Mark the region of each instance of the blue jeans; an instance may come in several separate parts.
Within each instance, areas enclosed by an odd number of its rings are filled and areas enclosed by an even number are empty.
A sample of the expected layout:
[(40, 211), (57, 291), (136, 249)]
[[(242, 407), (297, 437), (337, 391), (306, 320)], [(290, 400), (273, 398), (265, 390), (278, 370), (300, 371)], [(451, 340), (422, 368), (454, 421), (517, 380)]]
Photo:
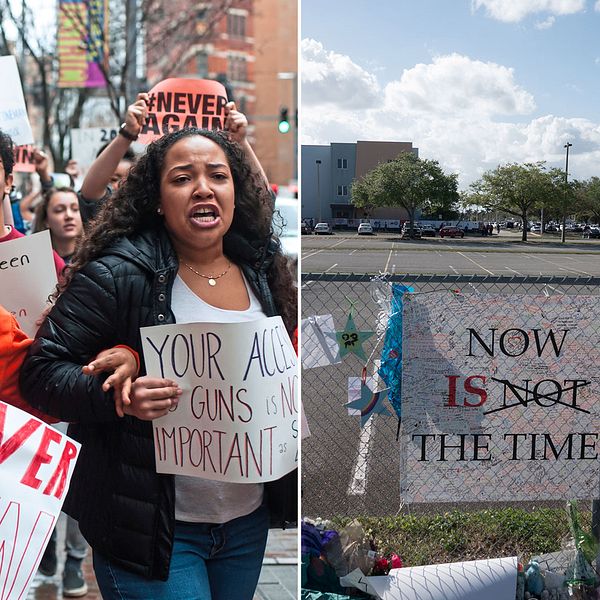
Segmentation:
[(269, 517), (267, 506), (262, 506), (249, 515), (237, 518), (224, 524), (188, 523), (176, 522), (172, 557), (168, 581), (150, 580), (115, 565), (98, 552), (93, 552), (94, 569), (103, 600), (252, 600), (258, 582), (267, 538)]

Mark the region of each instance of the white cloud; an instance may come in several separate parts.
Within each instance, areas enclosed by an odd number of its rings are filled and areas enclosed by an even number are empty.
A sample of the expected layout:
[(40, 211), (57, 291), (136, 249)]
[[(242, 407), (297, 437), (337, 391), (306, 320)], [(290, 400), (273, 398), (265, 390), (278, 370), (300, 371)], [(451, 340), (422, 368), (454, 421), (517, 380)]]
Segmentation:
[(547, 29), (551, 28), (554, 24), (556, 20), (554, 16), (550, 16), (545, 19), (546, 20), (536, 22), (534, 26), (536, 29), (541, 30)]
[(473, 60), (468, 57), (454, 53), (450, 55), (436, 57), (431, 64), (419, 64), (403, 73), (400, 80), (387, 85), (385, 90), (386, 108), (411, 113), (418, 113), (434, 111), (439, 114), (502, 114), (506, 115), (525, 114), (531, 112), (535, 107), (534, 97), (515, 83), (513, 70), (494, 63)]
[(597, 0), (594, 7), (594, 10), (600, 12), (600, 0)]
[[(540, 13), (547, 13), (558, 16), (576, 13), (585, 10), (585, 0), (472, 0), (472, 6), (474, 10), (484, 7), (489, 17), (505, 22), (518, 22), (530, 15)], [(597, 0), (596, 7), (600, 4), (600, 0)]]
[[(501, 65), (474, 60), (468, 57), (453, 54), (436, 58), (429, 64), (420, 64), (404, 72), (399, 80), (389, 83), (381, 93), (380, 99), (367, 106), (355, 106), (351, 101), (337, 105), (327, 100), (314, 100), (310, 106), (303, 101), (302, 122), (302, 144), (328, 144), (332, 142), (354, 142), (358, 140), (409, 141), (419, 148), (420, 157), (438, 160), (446, 172), (458, 173), (461, 188), (465, 188), (485, 171), (510, 162), (547, 161), (550, 166), (564, 167), (564, 145), (568, 140), (574, 145), (571, 149), (570, 172), (574, 178), (584, 179), (596, 174), (600, 158), (600, 125), (587, 120), (550, 115), (534, 115), (535, 103), (532, 95), (516, 84), (513, 70)], [(310, 80), (303, 83), (303, 94), (312, 94)], [(381, 89), (375, 81), (374, 89)]]
[(309, 106), (316, 104), (330, 104), (340, 107), (347, 106), (357, 108), (365, 108), (376, 106), (380, 99), (380, 90), (376, 77), (355, 63), (347, 56), (331, 51), (326, 51), (321, 43), (311, 39), (305, 39), (301, 41), (302, 63), (302, 104)]

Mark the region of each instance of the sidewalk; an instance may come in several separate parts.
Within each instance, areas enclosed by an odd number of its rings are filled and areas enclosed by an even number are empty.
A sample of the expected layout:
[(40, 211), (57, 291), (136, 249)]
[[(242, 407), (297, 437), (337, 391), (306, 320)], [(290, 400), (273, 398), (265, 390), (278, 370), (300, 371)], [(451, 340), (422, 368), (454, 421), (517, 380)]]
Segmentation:
[[(288, 530), (270, 530), (266, 552), (256, 594), (253, 600), (295, 600), (297, 596), (297, 575), (298, 571), (297, 546), (297, 529)], [(37, 574), (26, 600), (62, 600), (62, 581), (61, 577), (64, 558), (64, 553), (59, 559), (59, 566), (56, 577), (45, 577)], [(84, 561), (84, 575), (89, 587), (88, 594), (82, 598), (86, 600), (102, 600), (94, 577), (91, 558), (90, 554)], [(62, 519), (59, 523), (59, 533), (58, 548), (64, 548), (64, 524)]]

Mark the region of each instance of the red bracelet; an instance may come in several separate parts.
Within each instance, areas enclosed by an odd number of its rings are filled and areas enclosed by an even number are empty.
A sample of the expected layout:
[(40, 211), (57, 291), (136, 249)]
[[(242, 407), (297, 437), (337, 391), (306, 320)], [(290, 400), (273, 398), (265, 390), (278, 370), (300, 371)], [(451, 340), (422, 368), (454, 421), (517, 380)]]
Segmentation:
[(136, 361), (136, 367), (137, 365), (135, 376), (136, 378), (138, 374), (140, 369), (140, 361), (138, 352), (137, 352), (130, 347), (126, 345), (121, 344), (119, 345), (114, 346), (114, 348), (123, 348), (127, 350), (132, 353)]

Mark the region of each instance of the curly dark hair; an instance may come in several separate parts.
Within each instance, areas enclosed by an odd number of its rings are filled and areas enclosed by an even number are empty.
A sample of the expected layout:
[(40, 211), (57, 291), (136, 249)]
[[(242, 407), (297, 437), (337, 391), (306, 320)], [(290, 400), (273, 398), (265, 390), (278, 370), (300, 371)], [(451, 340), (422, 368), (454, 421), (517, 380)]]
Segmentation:
[(14, 167), (14, 144), (12, 138), (7, 134), (1, 131), (0, 132), (0, 157), (4, 167), (5, 177), (11, 175)]
[[(145, 152), (132, 167), (127, 177), (118, 189), (106, 202), (79, 243), (71, 263), (66, 269), (63, 290), (74, 275), (86, 264), (102, 255), (105, 249), (118, 239), (138, 232), (163, 226), (163, 221), (157, 212), (160, 201), (160, 180), (167, 152), (176, 142), (193, 135), (201, 135), (216, 143), (224, 152), (231, 170), (235, 193), (235, 209), (232, 223), (223, 240), (225, 254), (236, 263), (255, 264), (258, 254), (264, 255), (274, 239), (272, 230), (273, 204), (271, 194), (260, 177), (253, 172), (241, 147), (229, 138), (226, 132), (188, 128), (167, 134), (151, 143)], [(278, 310), (291, 335), (297, 324), (297, 288), (279, 245), (267, 273), (269, 284)]]

